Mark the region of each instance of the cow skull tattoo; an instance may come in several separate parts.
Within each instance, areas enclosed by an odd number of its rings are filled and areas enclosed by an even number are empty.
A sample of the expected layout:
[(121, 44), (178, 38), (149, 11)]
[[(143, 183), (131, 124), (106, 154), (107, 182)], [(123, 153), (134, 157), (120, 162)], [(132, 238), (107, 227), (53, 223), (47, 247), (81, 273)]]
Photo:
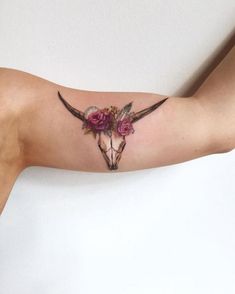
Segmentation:
[(130, 112), (133, 102), (128, 103), (121, 109), (119, 109), (115, 106), (111, 106), (108, 108), (99, 109), (98, 107), (94, 106), (89, 107), (83, 112), (75, 108), (68, 103), (62, 96), (58, 90), (58, 96), (63, 104), (74, 116), (78, 118), (83, 122), (82, 129), (85, 129), (84, 134), (90, 133), (94, 135), (95, 140), (98, 134), (98, 146), (105, 160), (109, 170), (114, 170), (118, 169), (118, 164), (121, 158), (121, 156), (126, 144), (126, 136), (134, 133), (133, 123), (134, 123), (145, 116), (149, 114), (156, 109), (170, 97), (168, 97), (154, 104), (149, 107), (137, 112)]

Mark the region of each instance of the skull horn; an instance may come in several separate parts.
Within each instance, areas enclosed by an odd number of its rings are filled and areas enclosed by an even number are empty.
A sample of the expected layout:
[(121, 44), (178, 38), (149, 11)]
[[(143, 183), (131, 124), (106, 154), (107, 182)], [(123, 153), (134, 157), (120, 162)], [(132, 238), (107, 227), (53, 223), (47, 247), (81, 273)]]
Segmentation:
[(58, 96), (64, 105), (72, 114), (78, 118), (83, 121), (86, 121), (86, 119), (83, 112), (80, 111), (70, 105), (62, 96), (58, 90)]
[(131, 118), (131, 122), (133, 123), (137, 121), (145, 116), (149, 114), (156, 109), (168, 99), (169, 97), (166, 98), (154, 104), (153, 105), (138, 112), (134, 113), (132, 117)]

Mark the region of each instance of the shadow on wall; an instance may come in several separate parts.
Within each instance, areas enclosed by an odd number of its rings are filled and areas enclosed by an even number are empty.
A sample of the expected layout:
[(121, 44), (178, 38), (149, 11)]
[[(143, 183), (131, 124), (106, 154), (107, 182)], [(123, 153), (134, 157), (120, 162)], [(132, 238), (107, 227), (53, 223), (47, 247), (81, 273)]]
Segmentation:
[[(103, 187), (103, 185), (117, 187), (120, 185), (130, 184), (136, 185), (136, 181), (144, 181), (144, 178), (149, 176), (152, 172), (156, 173), (156, 169), (151, 169), (140, 170), (130, 171), (119, 173), (112, 173), (106, 172), (98, 174), (94, 172), (78, 171), (68, 170), (52, 168), (48, 168), (37, 166), (24, 169), (20, 175), (21, 181), (17, 181), (14, 187), (18, 185), (24, 185), (24, 181), (27, 181), (27, 186), (30, 185), (34, 186), (43, 183), (43, 187), (47, 186), (48, 188), (58, 187), (56, 188), (65, 187), (74, 188), (81, 187), (89, 187), (92, 189), (93, 186), (98, 187), (98, 186)], [(158, 179), (165, 183), (166, 175), (179, 173), (179, 165), (176, 164), (170, 167), (169, 166), (165, 166), (157, 169)]]

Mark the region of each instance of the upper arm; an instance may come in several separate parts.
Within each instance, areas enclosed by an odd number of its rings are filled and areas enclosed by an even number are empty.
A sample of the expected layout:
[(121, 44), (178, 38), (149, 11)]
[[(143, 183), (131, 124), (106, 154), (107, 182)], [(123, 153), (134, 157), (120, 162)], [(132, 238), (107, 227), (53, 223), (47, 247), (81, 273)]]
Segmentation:
[[(51, 101), (48, 106), (52, 111), (45, 110), (39, 111), (34, 118), (35, 124), (31, 132), (32, 136), (31, 154), (32, 164), (49, 166), (70, 169), (90, 171), (106, 171), (110, 170), (107, 164), (111, 160), (118, 161), (117, 171), (124, 171), (141, 169), (154, 167), (181, 162), (205, 155), (210, 153), (211, 138), (209, 121), (197, 99), (190, 97), (186, 98), (172, 97), (167, 100), (158, 108), (133, 124), (134, 132), (126, 136), (117, 136), (114, 134), (110, 137), (101, 133), (94, 137), (92, 132), (84, 135), (83, 121), (71, 114), (57, 98), (55, 92), (55, 96)], [(139, 94), (133, 93), (100, 93), (89, 92), (87, 98), (78, 100), (67, 98), (75, 95), (62, 90), (65, 98), (77, 109), (83, 111), (91, 106), (97, 106), (101, 108), (107, 107), (111, 105), (120, 107), (133, 101), (133, 110), (140, 110), (153, 104), (153, 101), (161, 101), (162, 97), (156, 94), (141, 93), (146, 99), (140, 99)]]
[[(107, 155), (112, 158), (117, 157), (118, 165), (117, 171), (124, 171), (155, 167), (189, 160), (210, 153), (211, 135), (211, 127), (208, 118), (197, 100), (192, 97), (185, 98), (175, 97), (170, 97), (156, 109), (133, 124), (134, 131), (128, 135), (118, 137), (114, 134), (112, 138), (105, 136), (99, 139), (99, 134), (95, 138), (92, 133), (84, 134), (83, 121), (69, 112), (60, 100), (57, 94), (59, 90), (72, 107), (83, 112), (92, 105), (102, 109), (113, 106), (120, 110), (124, 106), (132, 102), (132, 112), (138, 112), (164, 99), (166, 96), (150, 93), (122, 92), (100, 92), (84, 91), (63, 87), (29, 75), (22, 74), (18, 72), (10, 78), (11, 88), (7, 90), (14, 94), (8, 99), (13, 100), (13, 107), (20, 106), (18, 129), (24, 152), (24, 159), (27, 166), (37, 165), (78, 170), (95, 171), (109, 171), (105, 153), (109, 151), (110, 144), (112, 144), (113, 155)], [(8, 71), (5, 77), (10, 74)]]
[(172, 97), (166, 101), (158, 111), (147, 117), (136, 126), (137, 134), (131, 138), (130, 138), (126, 153), (126, 159), (123, 163), (123, 167), (127, 169), (131, 167), (135, 169), (147, 168), (161, 166), (181, 162), (212, 153), (211, 152), (211, 128), (210, 123), (205, 113), (198, 102), (198, 100), (191, 97), (186, 98)]

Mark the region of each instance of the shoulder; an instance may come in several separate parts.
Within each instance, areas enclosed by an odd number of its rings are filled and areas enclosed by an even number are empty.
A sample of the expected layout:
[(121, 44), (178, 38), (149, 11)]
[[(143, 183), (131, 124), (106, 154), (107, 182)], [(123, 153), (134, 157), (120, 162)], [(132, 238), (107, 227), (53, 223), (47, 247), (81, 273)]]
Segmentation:
[(8, 86), (9, 83), (13, 78), (18, 80), (24, 78), (22, 77), (27, 78), (25, 77), (29, 74), (28, 73), (15, 69), (12, 68), (0, 67), (0, 85), (1, 87), (6, 86)]
[(20, 91), (21, 90), (23, 85), (25, 84), (26, 86), (28, 79), (29, 81), (29, 76), (30, 75), (25, 72), (18, 70), (10, 68), (8, 68), (0, 67), (0, 95), (1, 99), (3, 99), (7, 97), (13, 97), (12, 94), (17, 91), (16, 90)]
[(4, 101), (7, 103), (12, 103), (16, 101), (27, 99), (34, 97), (38, 92), (38, 96), (39, 95), (46, 90), (53, 89), (56, 85), (56, 84), (39, 76), (21, 70), (10, 68), (0, 67), (0, 105)]
[(8, 88), (21, 90), (22, 88), (27, 89), (31, 89), (37, 87), (41, 85), (55, 86), (56, 84), (51, 81), (48, 80), (39, 76), (25, 71), (11, 68), (0, 67), (0, 91), (3, 90), (10, 89)]

